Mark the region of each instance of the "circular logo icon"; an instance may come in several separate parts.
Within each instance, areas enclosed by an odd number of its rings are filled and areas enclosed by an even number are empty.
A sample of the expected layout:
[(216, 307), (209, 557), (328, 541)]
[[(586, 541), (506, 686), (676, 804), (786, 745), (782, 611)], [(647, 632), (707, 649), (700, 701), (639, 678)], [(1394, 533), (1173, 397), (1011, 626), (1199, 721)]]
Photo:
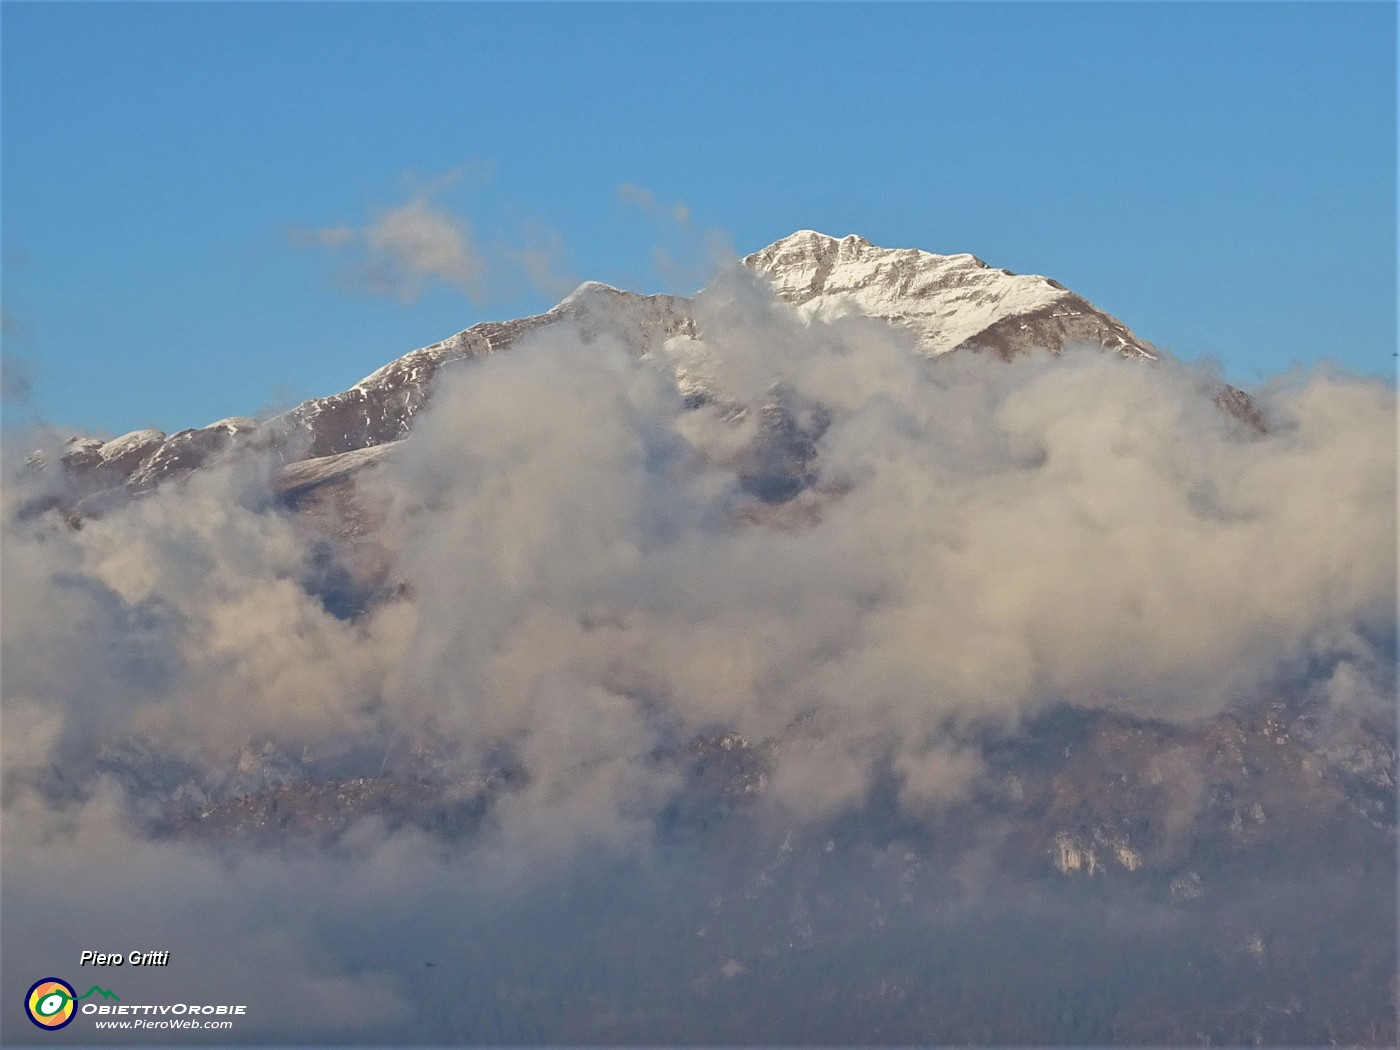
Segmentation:
[(73, 1019), (75, 1012), (75, 989), (66, 982), (57, 978), (47, 978), (33, 983), (26, 996), (25, 1005), (27, 1015), (34, 1024), (44, 1029), (55, 1030), (68, 1025)]

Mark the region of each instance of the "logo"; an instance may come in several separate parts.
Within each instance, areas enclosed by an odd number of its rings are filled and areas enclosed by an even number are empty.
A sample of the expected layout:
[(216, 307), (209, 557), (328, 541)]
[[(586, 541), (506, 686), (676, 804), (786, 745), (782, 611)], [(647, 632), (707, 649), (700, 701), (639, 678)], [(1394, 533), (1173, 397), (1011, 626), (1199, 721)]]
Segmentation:
[(77, 995), (73, 987), (64, 980), (50, 977), (35, 982), (28, 991), (25, 1001), (26, 1014), (35, 1025), (43, 1029), (52, 1030), (63, 1028), (71, 1022), (76, 1012), (76, 1002), (95, 993), (106, 999), (120, 1000), (114, 993), (95, 985), (82, 995)]

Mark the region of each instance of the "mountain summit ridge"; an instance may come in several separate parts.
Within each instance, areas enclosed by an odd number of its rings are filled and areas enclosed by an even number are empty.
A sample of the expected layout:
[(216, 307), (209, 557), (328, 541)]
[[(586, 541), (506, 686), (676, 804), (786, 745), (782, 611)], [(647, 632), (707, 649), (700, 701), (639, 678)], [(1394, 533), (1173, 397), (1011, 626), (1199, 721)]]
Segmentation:
[[(340, 393), (310, 399), (267, 421), (228, 420), (170, 435), (149, 428), (105, 441), (75, 437), (58, 456), (67, 476), (78, 481), (78, 500), (120, 489), (139, 492), (195, 469), (242, 442), (271, 448), (294, 477), (318, 476), (301, 464), (357, 453), (403, 439), (431, 395), (438, 371), (448, 365), (489, 355), (514, 345), (527, 334), (568, 320), (578, 324), (588, 338), (607, 332), (641, 355), (655, 350), (676, 335), (700, 336), (693, 297), (639, 294), (589, 280), (546, 312), (519, 319), (482, 322), (394, 359)], [(919, 351), (934, 357), (957, 351), (989, 352), (1006, 359), (1040, 348), (1057, 354), (1070, 345), (1094, 345), (1129, 359), (1155, 361), (1158, 353), (1120, 321), (1050, 278), (997, 269), (970, 253), (940, 255), (913, 248), (885, 249), (854, 233), (838, 238), (812, 230), (798, 230), (739, 261), (810, 323), (855, 315), (876, 318), (915, 332)], [(1238, 411), (1233, 400), (1221, 403), (1238, 416), (1254, 408), (1245, 394), (1246, 405)]]
[(882, 249), (856, 233), (838, 238), (802, 229), (742, 259), (744, 265), (765, 278), (779, 297), (797, 307), (805, 316), (827, 320), (850, 314), (879, 317), (918, 331), (920, 351), (936, 356), (962, 348), (994, 351), (1005, 358), (1037, 347), (1057, 351), (1073, 343), (1096, 344), (1131, 358), (1156, 359), (1158, 353), (1118, 320), (1046, 276), (1018, 274), (995, 268), (970, 253), (940, 255), (917, 249)]

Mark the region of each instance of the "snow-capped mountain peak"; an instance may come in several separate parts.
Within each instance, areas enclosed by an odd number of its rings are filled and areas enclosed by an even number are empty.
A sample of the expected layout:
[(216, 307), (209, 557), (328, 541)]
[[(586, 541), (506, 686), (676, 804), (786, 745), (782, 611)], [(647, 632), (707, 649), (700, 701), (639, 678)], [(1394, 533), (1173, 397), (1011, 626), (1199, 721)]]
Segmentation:
[[(440, 369), (455, 362), (488, 355), (510, 347), (532, 331), (568, 321), (577, 324), (587, 338), (606, 333), (640, 355), (658, 352), (679, 335), (698, 346), (704, 341), (692, 299), (668, 295), (641, 295), (589, 280), (547, 312), (520, 319), (482, 323), (393, 360), (342, 393), (312, 399), (260, 425), (249, 419), (231, 419), (166, 437), (158, 431), (139, 431), (107, 443), (88, 439), (69, 446), (60, 457), (65, 470), (83, 481), (74, 491), (98, 494), (122, 486), (139, 491), (194, 469), (233, 446), (250, 440), (278, 450), (287, 464), (320, 459), (332, 474), (340, 468), (331, 459), (397, 441), (408, 434), (414, 418), (430, 398)], [(935, 356), (958, 350), (988, 351), (1007, 358), (1039, 348), (1057, 353), (1070, 344), (1091, 344), (1133, 359), (1152, 360), (1157, 354), (1120, 322), (1050, 278), (996, 269), (970, 253), (940, 255), (917, 249), (883, 249), (855, 233), (839, 238), (801, 229), (744, 258), (741, 263), (770, 286), (776, 296), (813, 321), (863, 314), (914, 330), (920, 351)], [(671, 353), (683, 392), (691, 395), (701, 372)], [(1245, 418), (1253, 408), (1245, 394), (1245, 406), (1225, 406)]]
[(873, 315), (917, 330), (921, 350), (934, 356), (963, 347), (994, 350), (1006, 357), (1036, 346), (1056, 350), (1073, 343), (1097, 344), (1131, 357), (1156, 358), (1155, 352), (1122, 324), (1050, 278), (996, 269), (970, 253), (940, 255), (916, 249), (885, 249), (853, 233), (840, 239), (810, 230), (800, 230), (743, 259), (745, 265), (766, 279), (778, 295), (812, 318), (830, 319), (851, 314)]

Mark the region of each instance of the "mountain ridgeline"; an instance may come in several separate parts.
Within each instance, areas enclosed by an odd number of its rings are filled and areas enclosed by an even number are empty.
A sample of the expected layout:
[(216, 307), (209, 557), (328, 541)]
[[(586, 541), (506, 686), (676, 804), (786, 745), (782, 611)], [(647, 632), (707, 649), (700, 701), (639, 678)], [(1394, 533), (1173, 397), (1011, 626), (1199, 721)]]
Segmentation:
[[(56, 842), (136, 900), (160, 863), (244, 917), (250, 953), (300, 937), (315, 979), (384, 1006), (351, 1040), (403, 1043), (1395, 1044), (1396, 797), (1393, 411), (1374, 384), (1318, 375), (1249, 395), (1177, 361), (1057, 281), (948, 256), (799, 231), (741, 260), (695, 296), (641, 295), (590, 282), (539, 316), (481, 324), (395, 359), (350, 388), (266, 419), (229, 418), (197, 430), (77, 439), (33, 455), (17, 482), (7, 527), (6, 728), (33, 743), (6, 756), (7, 807), (20, 799), (33, 840), (6, 842), (21, 869), (6, 891), (43, 918)], [(217, 946), (180, 931), (164, 949), (238, 957), (241, 933), (219, 927)], [(197, 913), (182, 884), (165, 883), (171, 912)], [(123, 909), (86, 915), (89, 939)]]
[[(677, 336), (702, 336), (692, 299), (666, 295), (641, 295), (589, 281), (547, 313), (515, 320), (479, 323), (449, 338), (401, 356), (341, 393), (310, 400), (272, 419), (231, 418), (171, 435), (147, 428), (106, 441), (76, 436), (57, 454), (72, 502), (96, 509), (118, 491), (139, 492), (188, 473), (239, 446), (269, 449), (286, 465), (279, 483), (293, 491), (374, 461), (374, 455), (340, 458), (401, 440), (410, 433), (414, 417), (427, 405), (441, 370), (508, 349), (531, 333), (570, 321), (588, 336), (610, 335), (638, 355), (662, 354), (665, 341)], [(1159, 353), (1122, 323), (1052, 279), (996, 269), (970, 254), (944, 256), (913, 249), (885, 250), (854, 234), (838, 239), (811, 231), (800, 231), (742, 259), (742, 265), (806, 319), (821, 321), (856, 315), (887, 321), (916, 334), (918, 351), (933, 357), (956, 351), (989, 353), (1006, 359), (1039, 350), (1057, 353), (1074, 346), (1091, 346), (1135, 360), (1156, 361)], [(1248, 394), (1222, 384), (1215, 394), (1221, 407), (1258, 428), (1264, 422)], [(681, 363), (677, 377), (692, 394), (704, 395)], [(34, 464), (42, 470), (50, 458), (40, 453)]]

